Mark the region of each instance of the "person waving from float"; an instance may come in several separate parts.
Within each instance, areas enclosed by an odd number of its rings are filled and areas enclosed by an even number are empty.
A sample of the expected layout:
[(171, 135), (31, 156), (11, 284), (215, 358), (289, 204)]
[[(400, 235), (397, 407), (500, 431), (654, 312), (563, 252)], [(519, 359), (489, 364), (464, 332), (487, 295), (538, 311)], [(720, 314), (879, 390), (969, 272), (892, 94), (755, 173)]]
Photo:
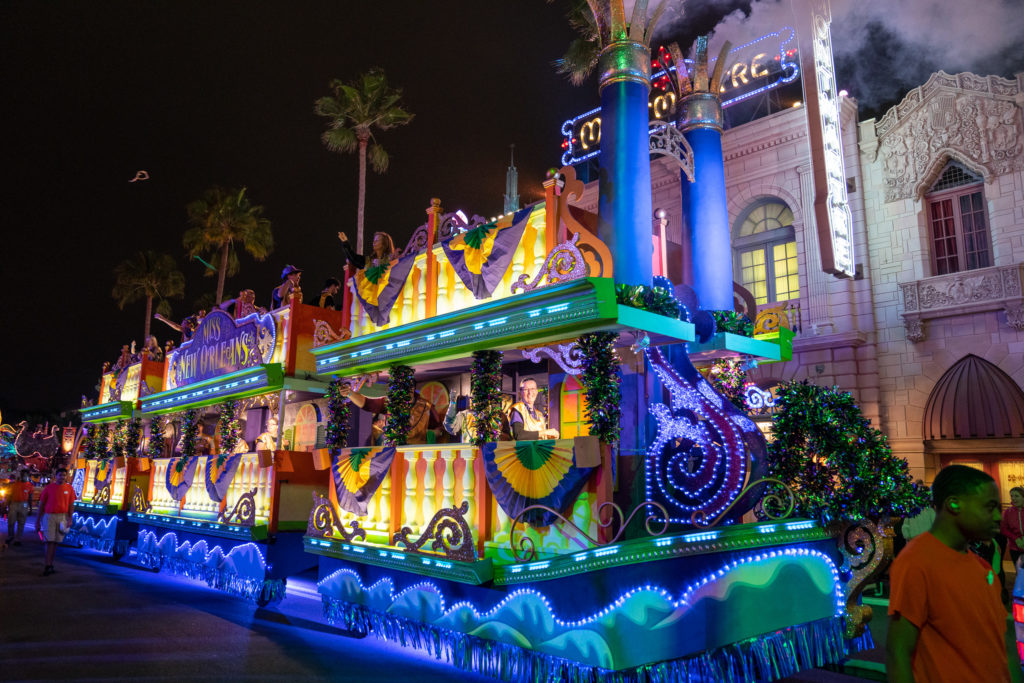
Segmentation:
[(520, 394), (521, 400), (512, 405), (510, 413), (510, 419), (513, 440), (538, 440), (559, 439), (559, 430), (547, 428), (547, 418), (544, 412), (535, 406), (538, 393), (538, 387), (535, 380), (527, 378), (520, 382)]

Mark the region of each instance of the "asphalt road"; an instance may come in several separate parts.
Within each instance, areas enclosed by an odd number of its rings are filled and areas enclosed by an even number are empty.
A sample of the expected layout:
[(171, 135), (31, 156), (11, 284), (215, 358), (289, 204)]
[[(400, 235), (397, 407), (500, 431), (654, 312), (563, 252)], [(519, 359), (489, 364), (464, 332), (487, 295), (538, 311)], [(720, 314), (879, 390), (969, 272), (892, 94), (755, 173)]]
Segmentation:
[[(205, 681), (376, 681), (494, 681), (455, 669), (424, 654), (406, 650), (371, 637), (353, 637), (325, 624), (320, 616), (320, 603), (312, 577), (289, 578), (288, 597), (277, 606), (265, 610), (190, 580), (144, 569), (90, 550), (60, 546), (54, 575), (43, 577), (42, 545), (31, 528), (22, 546), (0, 551), (0, 681), (64, 680)], [(810, 671), (786, 680), (796, 682), (853, 683), (864, 679), (823, 671)]]

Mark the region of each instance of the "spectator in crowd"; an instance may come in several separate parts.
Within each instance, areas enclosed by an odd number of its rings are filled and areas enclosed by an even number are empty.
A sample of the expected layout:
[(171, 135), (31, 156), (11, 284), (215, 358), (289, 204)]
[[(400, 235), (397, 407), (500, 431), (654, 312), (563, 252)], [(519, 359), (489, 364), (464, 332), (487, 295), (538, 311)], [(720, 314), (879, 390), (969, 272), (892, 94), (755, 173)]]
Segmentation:
[(1001, 683), (1010, 681), (1005, 641), (1006, 615), (993, 566), (967, 549), (970, 542), (991, 540), (998, 531), (1000, 512), (998, 491), (992, 478), (984, 472), (966, 466), (952, 465), (941, 470), (933, 483), (932, 492), (936, 518), (930, 530), (913, 539), (896, 559), (891, 570), (892, 582), (888, 612), (890, 619), (886, 649), (886, 665), (889, 681), (900, 683), (916, 681), (920, 683), (969, 682)]
[(32, 510), (32, 496), (34, 488), (27, 470), (21, 470), (18, 481), (12, 484), (10, 494), (10, 501), (7, 519), (7, 537), (5, 541), (5, 545), (21, 546), (21, 539), (28, 516)]
[(70, 518), (73, 504), (76, 498), (75, 489), (66, 481), (67, 473), (66, 468), (59, 468), (56, 473), (56, 478), (45, 487), (40, 497), (36, 525), (43, 538), (45, 545), (45, 566), (42, 576), (48, 576), (55, 573), (54, 562), (57, 545), (63, 540), (70, 527)]
[(1024, 551), (1024, 487), (1018, 487), (1011, 488), (1010, 493), (1011, 506), (1004, 511), (1000, 528), (1001, 533), (1006, 537), (1009, 554), (1014, 566)]

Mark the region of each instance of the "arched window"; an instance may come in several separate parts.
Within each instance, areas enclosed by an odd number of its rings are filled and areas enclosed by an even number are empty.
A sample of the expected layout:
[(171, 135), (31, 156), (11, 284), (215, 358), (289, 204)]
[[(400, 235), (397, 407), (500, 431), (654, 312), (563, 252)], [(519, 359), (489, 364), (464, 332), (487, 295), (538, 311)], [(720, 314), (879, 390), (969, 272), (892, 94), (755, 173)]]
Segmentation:
[(934, 276), (991, 266), (991, 243), (984, 197), (982, 178), (972, 172), (956, 161), (950, 161), (925, 197), (928, 213), (932, 269)]
[(754, 295), (757, 304), (799, 298), (797, 254), (792, 211), (784, 202), (776, 198), (770, 198), (756, 203), (747, 209), (736, 224), (733, 241), (734, 259), (734, 272), (739, 282)]

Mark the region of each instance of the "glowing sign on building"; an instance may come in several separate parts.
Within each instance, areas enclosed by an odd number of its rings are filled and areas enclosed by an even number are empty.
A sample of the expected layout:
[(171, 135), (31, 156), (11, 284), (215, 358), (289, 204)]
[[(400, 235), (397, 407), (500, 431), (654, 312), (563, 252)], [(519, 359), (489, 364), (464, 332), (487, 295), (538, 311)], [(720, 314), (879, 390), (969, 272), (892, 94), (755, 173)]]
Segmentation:
[[(829, 0), (808, 0), (805, 10), (796, 9), (801, 26), (801, 41), (805, 75), (803, 80), (811, 156), (812, 175), (814, 187), (814, 211), (823, 270), (838, 277), (854, 277), (855, 271), (853, 226), (846, 185), (846, 175), (841, 136), (841, 101), (836, 84), (830, 33), (831, 14)], [(811, 50), (805, 49), (809, 41)]]
[[(721, 91), (723, 108), (736, 104), (762, 93), (794, 81), (799, 75), (794, 29), (788, 27), (732, 49), (729, 53), (729, 61), (723, 70)], [(562, 127), (563, 147), (562, 164), (570, 165), (592, 158), (599, 152), (601, 135), (601, 109), (598, 107), (566, 121)], [(648, 105), (651, 120), (670, 118), (674, 111), (675, 95), (667, 89), (667, 73), (662, 69), (652, 73), (652, 87)], [(692, 66), (692, 60), (685, 60), (688, 67)]]

